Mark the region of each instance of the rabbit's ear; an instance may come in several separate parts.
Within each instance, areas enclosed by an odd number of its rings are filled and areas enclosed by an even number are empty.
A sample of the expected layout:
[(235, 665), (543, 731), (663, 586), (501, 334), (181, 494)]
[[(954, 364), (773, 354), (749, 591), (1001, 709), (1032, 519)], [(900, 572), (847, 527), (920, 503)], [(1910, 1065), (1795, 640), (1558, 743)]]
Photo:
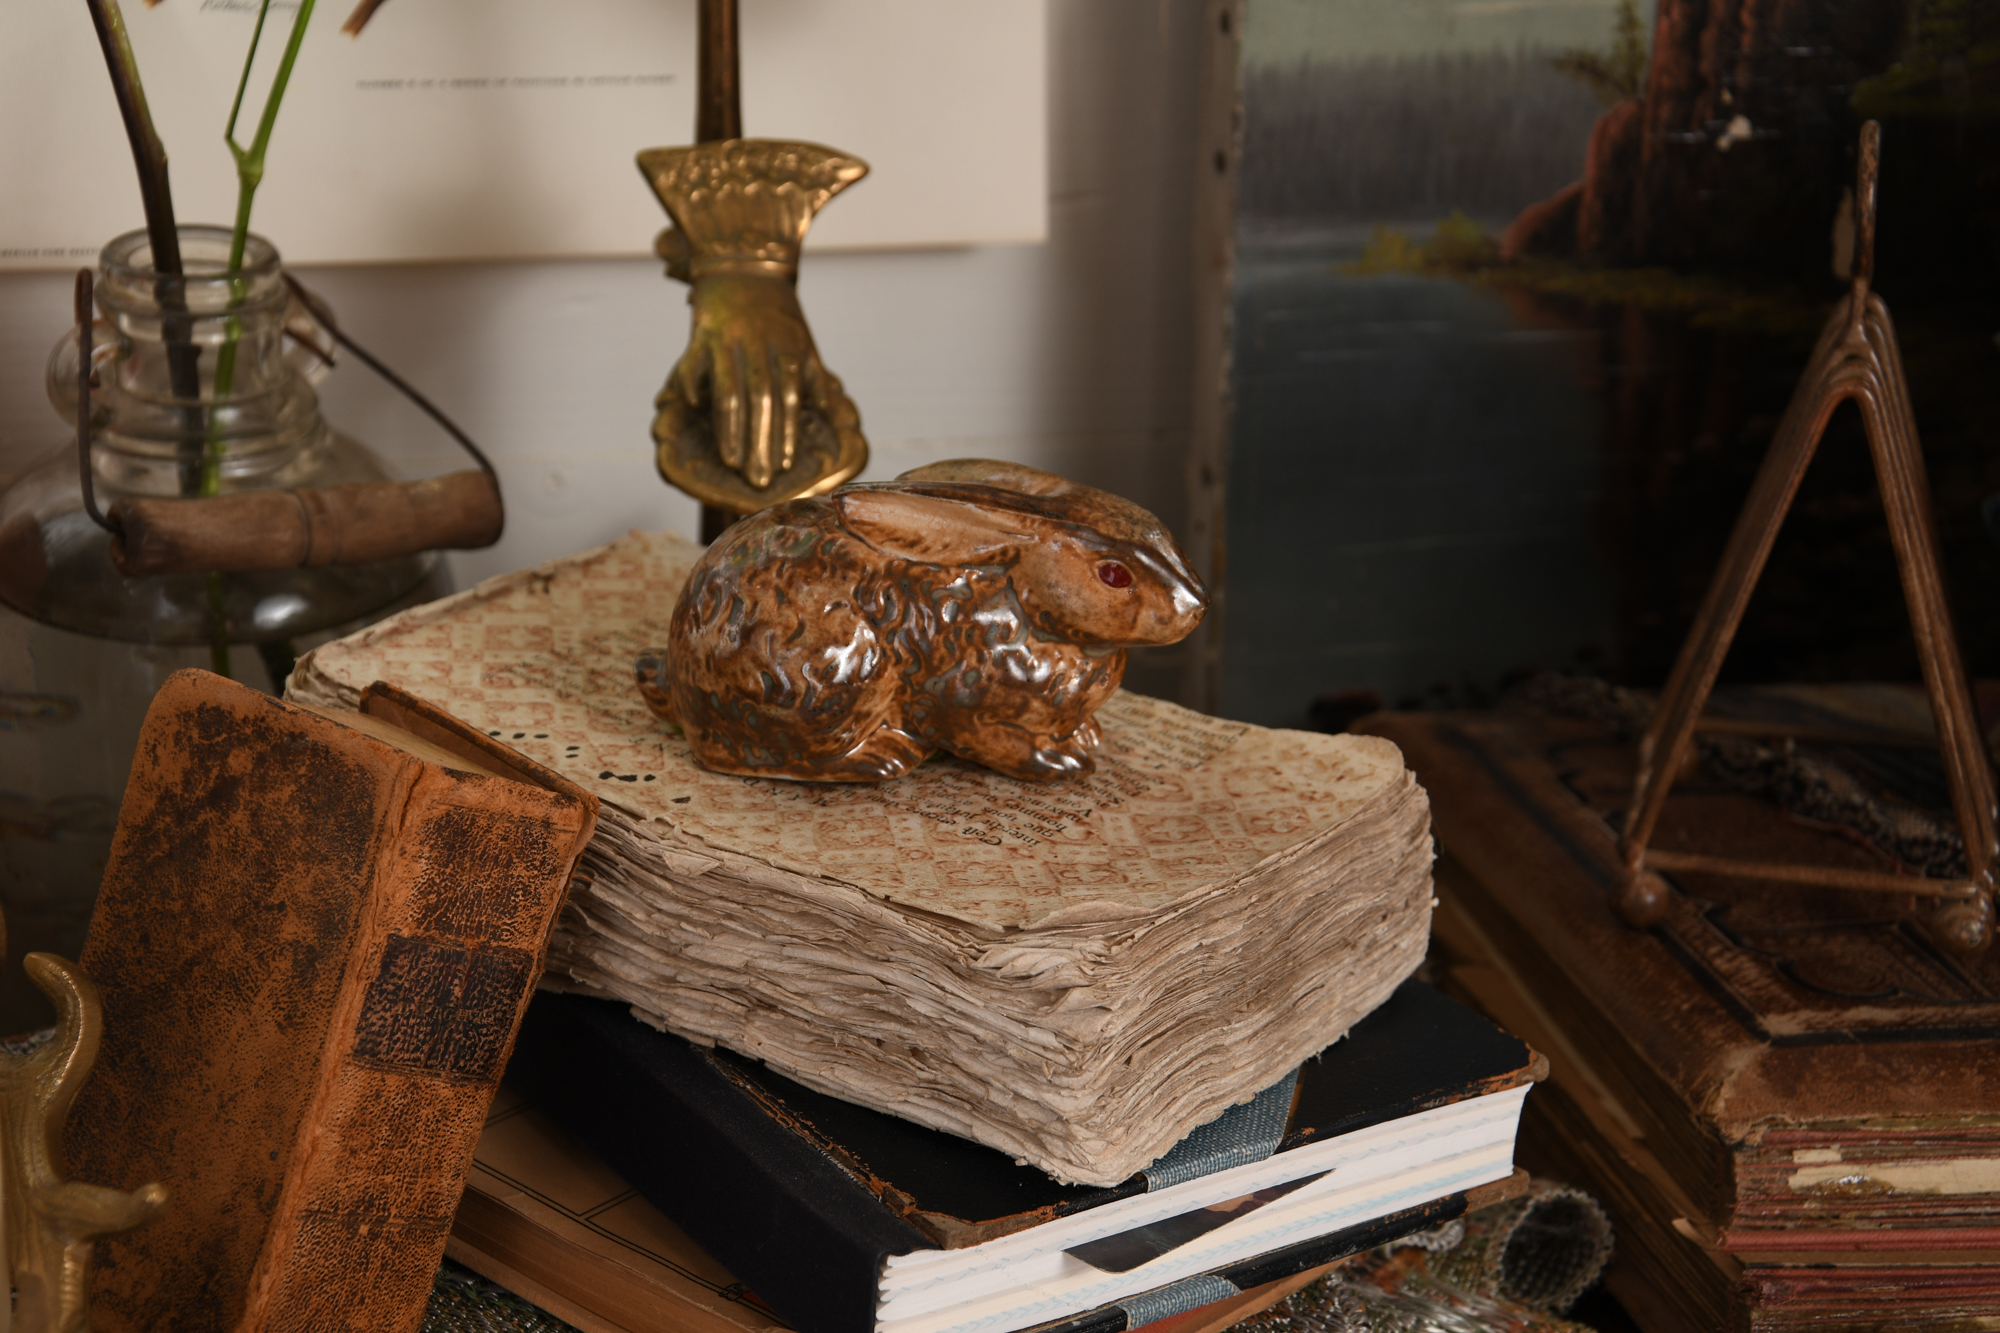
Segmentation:
[(920, 562), (945, 565), (994, 563), (1008, 557), (1024, 543), (1033, 540), (1018, 516), (969, 502), (886, 489), (859, 487), (838, 492), (835, 498), (842, 524), (853, 534), (887, 556)]
[(1069, 493), (1079, 489), (1075, 484), (1057, 475), (1018, 463), (984, 459), (957, 459), (930, 464), (906, 472), (895, 478), (899, 482), (937, 482), (982, 484), (1032, 495), (1053, 495)]

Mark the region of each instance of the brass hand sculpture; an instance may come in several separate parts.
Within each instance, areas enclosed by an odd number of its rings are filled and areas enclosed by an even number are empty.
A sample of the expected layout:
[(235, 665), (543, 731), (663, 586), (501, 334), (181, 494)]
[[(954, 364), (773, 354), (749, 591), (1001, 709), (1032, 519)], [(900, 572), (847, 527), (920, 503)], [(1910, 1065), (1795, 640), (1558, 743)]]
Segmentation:
[(14, 1290), (13, 1333), (84, 1333), (88, 1328), (88, 1266), (94, 1239), (149, 1224), (164, 1212), (167, 1191), (155, 1182), (130, 1193), (63, 1179), (61, 1136), (69, 1110), (96, 1059), (103, 1015), (94, 985), (73, 963), (47, 953), (30, 953), (24, 958), (25, 971), (58, 1008), (59, 1022), (54, 1040), (29, 1055), (0, 1054), (0, 1138), (0, 1201), (4, 1201), (6, 1255)]
[(796, 295), (799, 249), (814, 216), (834, 195), (867, 173), (865, 162), (810, 143), (735, 138), (642, 152), (638, 164), (675, 224), (660, 234), (655, 247), (671, 276), (691, 284), (691, 342), (658, 396), (653, 427), (659, 470), (668, 481), (709, 505), (740, 515), (791, 499), (827, 492), (857, 474), (868, 460), (858, 412), (835, 376), (822, 365)]

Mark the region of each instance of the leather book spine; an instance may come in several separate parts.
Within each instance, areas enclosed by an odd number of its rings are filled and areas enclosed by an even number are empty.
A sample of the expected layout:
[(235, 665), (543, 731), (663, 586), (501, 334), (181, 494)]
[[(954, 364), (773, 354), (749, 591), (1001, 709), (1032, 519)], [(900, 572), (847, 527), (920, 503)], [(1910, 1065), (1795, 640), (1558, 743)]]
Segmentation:
[(243, 1333), (300, 1329), (415, 1330), (445, 1245), (478, 1139), (521, 1018), (541, 974), (543, 954), (567, 885), (566, 865), (587, 837), (582, 811), (562, 798), (492, 778), (461, 775), (422, 765), (402, 817), (402, 836), (386, 849), (330, 1037), (299, 1168), (288, 1174), (278, 1208), (279, 1222), (254, 1279)]
[(92, 1309), (99, 1333), (270, 1333), (298, 1329), (415, 1333), (475, 1148), (573, 868), (596, 822), (594, 799), (430, 764), (347, 727), (200, 671), (171, 677), (150, 711), (83, 962), (103, 994), (106, 1033), (97, 1069), (79, 1100), (66, 1138), (74, 1172), (93, 1182), (158, 1177), (170, 1190), (169, 1212), (157, 1225), (102, 1244)]
[(662, 1041), (616, 1002), (543, 992), (529, 1009), (507, 1075), (509, 1084), (534, 1102), (655, 1205), (800, 1333), (874, 1333), (880, 1267), (885, 1257), (934, 1246), (812, 1144), (774, 1121), (751, 1098), (685, 1043)]

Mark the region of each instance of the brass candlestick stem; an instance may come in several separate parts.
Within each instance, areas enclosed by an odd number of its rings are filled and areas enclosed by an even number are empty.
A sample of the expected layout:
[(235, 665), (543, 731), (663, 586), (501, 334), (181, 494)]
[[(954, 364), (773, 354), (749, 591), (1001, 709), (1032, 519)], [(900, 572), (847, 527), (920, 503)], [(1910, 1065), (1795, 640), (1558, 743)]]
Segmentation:
[[(1625, 864), (1618, 907), (1632, 924), (1650, 925), (1665, 914), (1669, 889), (1659, 871), (1703, 872), (1853, 890), (1927, 896), (1938, 900), (1929, 926), (1938, 945), (1963, 956), (1981, 952), (1992, 942), (1996, 851), (1995, 790), (1946, 599), (1929, 488), (1893, 326), (1886, 305), (1871, 290), (1880, 129), (1872, 120), (1862, 130), (1855, 204), (1856, 238), (1850, 291), (1833, 313), (1783, 418), (1657, 709), (1640, 743), (1638, 774), (1621, 841)], [(1648, 844), (1728, 648), (1833, 411), (1850, 399), (1861, 412), (1889, 525), (1967, 863), (1967, 876), (1950, 880), (1659, 851)]]
[(696, 141), (700, 143), (742, 138), (737, 0), (700, 0), (698, 12), (698, 95)]

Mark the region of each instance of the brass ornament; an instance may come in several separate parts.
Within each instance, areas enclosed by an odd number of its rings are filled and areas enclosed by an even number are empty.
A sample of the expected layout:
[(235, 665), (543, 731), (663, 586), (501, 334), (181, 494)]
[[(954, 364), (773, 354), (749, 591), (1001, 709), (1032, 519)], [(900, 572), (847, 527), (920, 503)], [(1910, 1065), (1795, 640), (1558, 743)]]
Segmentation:
[(638, 659), (638, 689), (653, 713), (683, 728), (697, 762), (716, 772), (801, 780), (875, 782), (895, 779), (941, 749), (1022, 780), (1046, 782), (1087, 776), (1100, 735), (1093, 713), (1120, 686), (1128, 647), (1178, 642), (1199, 623), (1208, 606), (1205, 589), (1157, 518), (1127, 500), (1018, 464), (964, 459), (913, 470), (892, 483), (851, 486), (766, 509), (730, 527), (695, 566), (672, 614), (666, 647)]
[(653, 431), (658, 469), (667, 481), (709, 505), (740, 516), (777, 503), (830, 491), (859, 473), (869, 458), (858, 410), (820, 360), (796, 294), (799, 249), (815, 215), (834, 196), (868, 172), (865, 162), (811, 143), (738, 138), (641, 152), (637, 163), (674, 223), (655, 242), (669, 276), (691, 284), (692, 325), (689, 345), (656, 398)]
[[(1706, 873), (1934, 900), (1929, 932), (1940, 949), (1962, 957), (1978, 955), (1992, 944), (2000, 853), (1994, 778), (1945, 595), (1939, 541), (1920, 443), (1889, 308), (1871, 289), (1880, 144), (1880, 125), (1870, 120), (1861, 133), (1855, 196), (1856, 226), (1849, 293), (1834, 309), (1778, 428), (1639, 748), (1639, 769), (1623, 825), (1617, 909), (1632, 926), (1652, 926), (1667, 913), (1671, 889), (1661, 872)], [(1716, 677), (1830, 417), (1849, 399), (1858, 407), (1873, 460), (1967, 863), (1967, 874), (1955, 879), (1749, 860), (1653, 848), (1650, 841), (1676, 776), (1694, 759), (1693, 738)]]
[(94, 1239), (131, 1230), (157, 1219), (166, 1209), (167, 1191), (155, 1182), (130, 1193), (64, 1179), (61, 1139), (68, 1114), (97, 1057), (103, 1014), (96, 988), (75, 964), (48, 953), (30, 953), (22, 960), (27, 974), (55, 1005), (60, 1018), (53, 1041), (26, 1056), (0, 1052), (0, 1116), (5, 1116), (0, 1161), (0, 1205), (4, 1210), (7, 1261), (14, 1290), (13, 1333), (81, 1333), (88, 1328), (89, 1263)]

